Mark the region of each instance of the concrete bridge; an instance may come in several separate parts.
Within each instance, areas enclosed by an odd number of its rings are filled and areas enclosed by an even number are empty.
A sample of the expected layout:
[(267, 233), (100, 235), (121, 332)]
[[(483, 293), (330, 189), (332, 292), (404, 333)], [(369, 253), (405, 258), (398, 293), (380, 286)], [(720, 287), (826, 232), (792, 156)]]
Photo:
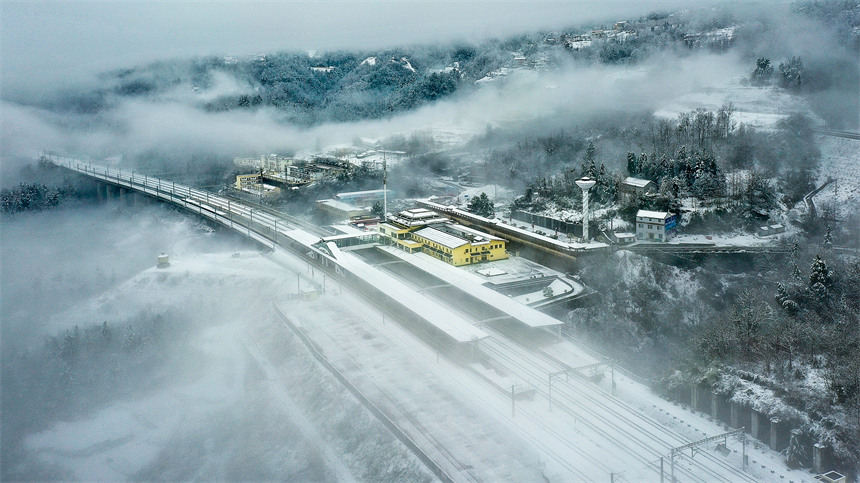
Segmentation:
[(40, 159), (71, 170), (101, 182), (98, 188), (99, 197), (105, 199), (113, 190), (120, 198), (142, 194), (175, 205), (244, 234), (250, 238), (265, 246), (273, 247), (294, 231), (298, 229), (310, 231), (309, 235), (319, 235), (320, 230), (312, 225), (283, 214), (276, 214), (271, 210), (262, 210), (242, 202), (160, 178), (137, 173), (131, 170), (96, 165), (86, 161), (50, 153), (42, 153)]

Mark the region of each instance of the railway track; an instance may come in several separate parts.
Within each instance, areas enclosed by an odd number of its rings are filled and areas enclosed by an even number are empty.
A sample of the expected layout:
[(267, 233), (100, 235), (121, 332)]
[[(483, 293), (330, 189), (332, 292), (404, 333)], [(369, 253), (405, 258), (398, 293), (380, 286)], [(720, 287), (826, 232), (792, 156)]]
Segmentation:
[[(563, 400), (568, 406), (577, 408), (573, 416), (586, 414), (602, 423), (594, 429), (613, 428), (637, 444), (632, 446), (617, 438), (613, 438), (619, 447), (637, 455), (640, 462), (654, 468), (659, 473), (659, 467), (652, 463), (667, 454), (670, 449), (691, 442), (688, 438), (648, 417), (626, 403), (604, 392), (584, 377), (574, 375), (574, 381), (568, 382), (563, 380), (553, 384), (553, 402)], [(492, 337), (481, 341), (481, 348), (498, 345), (489, 351), (508, 362), (508, 369), (522, 377), (533, 382), (540, 393), (548, 397), (547, 375), (558, 371), (571, 369), (563, 363), (541, 352), (527, 349), (489, 328)], [(703, 476), (694, 472), (701, 472), (705, 477), (704, 481), (756, 481), (755, 479), (712, 454), (704, 452), (700, 454), (710, 463), (706, 465), (699, 461), (690, 460), (691, 469), (681, 469), (692, 480), (699, 480)], [(603, 410), (607, 414), (601, 414), (595, 407)], [(654, 442), (658, 444), (658, 449), (654, 448)]]
[[(631, 454), (644, 467), (649, 468), (658, 475), (660, 458), (668, 455), (671, 448), (686, 444), (690, 440), (642, 414), (638, 410), (607, 394), (584, 378), (575, 378), (576, 386), (566, 383), (554, 387), (553, 394), (560, 398), (558, 404), (574, 417), (620, 450)], [(525, 347), (497, 330), (482, 324), (482, 328), (491, 334), (490, 338), (482, 340), (479, 344), (480, 350), (497, 364), (528, 384), (544, 397), (548, 397), (547, 379), (549, 374), (571, 369), (562, 362), (540, 351)], [(679, 475), (689, 481), (755, 481), (746, 474), (705, 452), (699, 460), (690, 460), (676, 466)], [(428, 281), (424, 275), (412, 273), (415, 269), (401, 263), (391, 264), (383, 261), (376, 266), (391, 273), (406, 283), (419, 287)], [(549, 433), (594, 466), (608, 473), (613, 471), (603, 459), (583, 451), (577, 444), (554, 428), (550, 428)], [(467, 304), (459, 303), (451, 306), (476, 322), (482, 318)], [(428, 289), (427, 294), (450, 306), (451, 298)], [(541, 428), (546, 429), (543, 414), (528, 414)], [(603, 428), (610, 428), (617, 436), (603, 432)], [(686, 464), (690, 464), (692, 469), (685, 469)]]
[(813, 131), (819, 134), (836, 137), (838, 137), (856, 140), (860, 140), (860, 132), (848, 131), (841, 130), (821, 129), (814, 129)]

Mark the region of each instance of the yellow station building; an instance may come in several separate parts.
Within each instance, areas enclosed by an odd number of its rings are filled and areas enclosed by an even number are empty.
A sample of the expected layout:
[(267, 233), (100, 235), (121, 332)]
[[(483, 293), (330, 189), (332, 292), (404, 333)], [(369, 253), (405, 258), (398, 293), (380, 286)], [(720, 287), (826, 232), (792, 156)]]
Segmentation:
[(472, 228), (453, 223), (431, 211), (423, 208), (419, 208), (401, 212), (388, 218), (387, 222), (379, 225), (379, 232), (394, 245), (411, 253), (420, 251), (453, 265), (458, 266), (508, 258), (506, 250), (506, 240)]

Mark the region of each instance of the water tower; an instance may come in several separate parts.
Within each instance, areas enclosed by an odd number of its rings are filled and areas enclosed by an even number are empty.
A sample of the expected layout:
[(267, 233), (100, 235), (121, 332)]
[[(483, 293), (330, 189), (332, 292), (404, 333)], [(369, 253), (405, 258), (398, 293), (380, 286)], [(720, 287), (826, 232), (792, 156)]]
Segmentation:
[(588, 177), (584, 177), (576, 181), (577, 186), (581, 188), (583, 192), (583, 240), (587, 242), (589, 239), (589, 233), (588, 235), (589, 225), (589, 191), (596, 183), (596, 181)]

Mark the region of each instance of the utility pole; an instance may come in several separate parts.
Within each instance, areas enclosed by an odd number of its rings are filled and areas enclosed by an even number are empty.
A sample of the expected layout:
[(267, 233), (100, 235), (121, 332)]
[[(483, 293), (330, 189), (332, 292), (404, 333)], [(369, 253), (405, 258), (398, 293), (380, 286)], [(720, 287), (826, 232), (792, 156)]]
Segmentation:
[(549, 374), (548, 377), (549, 381), (548, 388), (548, 394), (549, 410), (551, 413), (552, 409), (552, 384), (553, 374)]
[(614, 363), (610, 363), (611, 375), (611, 387), (612, 395), (616, 395), (616, 384), (614, 374)]
[(675, 451), (674, 447), (671, 451), (670, 456), (670, 483), (675, 483)]
[(387, 163), (385, 150), (383, 148), (383, 194), (384, 198), (382, 222), (387, 222)]

